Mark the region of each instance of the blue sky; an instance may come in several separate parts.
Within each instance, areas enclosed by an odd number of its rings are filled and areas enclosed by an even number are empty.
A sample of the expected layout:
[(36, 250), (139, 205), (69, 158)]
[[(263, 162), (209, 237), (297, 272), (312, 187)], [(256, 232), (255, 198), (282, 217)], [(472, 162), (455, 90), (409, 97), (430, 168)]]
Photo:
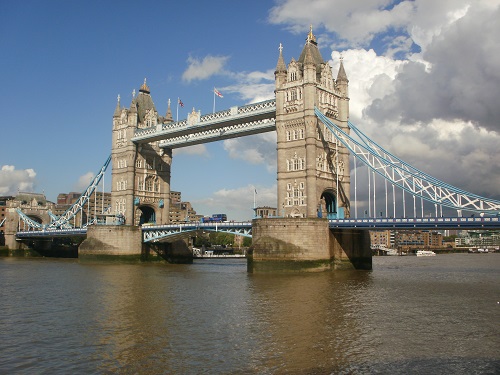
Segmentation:
[[(350, 84), (351, 121), (385, 147), (417, 167), (447, 182), (478, 194), (499, 199), (500, 195), (499, 145), (500, 49), (498, 20), (500, 0), (387, 1), (287, 0), (275, 1), (191, 1), (177, 2), (155, 1), (24, 1), (0, 2), (0, 195), (10, 195), (22, 191), (44, 192), (49, 200), (55, 201), (58, 193), (83, 190), (110, 154), (112, 114), (119, 94), (123, 106), (129, 106), (134, 88), (137, 92), (145, 77), (159, 114), (164, 114), (170, 97), (175, 118), (177, 97), (186, 105), (178, 111), (182, 120), (193, 107), (203, 114), (213, 111), (213, 87), (217, 87), (225, 97), (216, 101), (216, 110), (272, 98), (279, 43), (283, 43), (285, 62), (299, 57), (310, 24), (317, 37), (324, 59), (329, 60), (336, 75), (341, 50)], [(203, 215), (226, 211), (230, 219), (240, 220), (252, 218), (253, 188), (257, 189), (257, 204), (276, 205), (275, 135), (270, 133), (179, 150), (174, 153), (171, 185)], [(364, 195), (359, 192), (360, 206)]]

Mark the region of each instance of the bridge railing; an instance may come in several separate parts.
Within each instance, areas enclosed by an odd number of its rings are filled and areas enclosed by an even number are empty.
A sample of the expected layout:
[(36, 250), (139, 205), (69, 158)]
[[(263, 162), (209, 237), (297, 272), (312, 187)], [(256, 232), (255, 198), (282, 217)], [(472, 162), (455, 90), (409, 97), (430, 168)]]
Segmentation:
[[(200, 120), (196, 124), (202, 126), (206, 124), (221, 123), (234, 118), (256, 115), (263, 113), (271, 113), (275, 111), (276, 103), (274, 99), (264, 101), (236, 107), (236, 106), (228, 109), (200, 116)], [(160, 132), (165, 133), (175, 132), (187, 128), (188, 124), (186, 118), (185, 120), (163, 124), (143, 129), (137, 129), (134, 134), (134, 139), (144, 139), (154, 135)]]
[(70, 229), (44, 229), (40, 230), (20, 231), (16, 232), (16, 237), (21, 238), (47, 237), (75, 236), (86, 235), (87, 231), (87, 228), (74, 228)]
[(369, 218), (347, 219), (332, 219), (328, 221), (331, 228), (340, 227), (368, 227), (376, 229), (391, 228), (430, 228), (434, 228), (438, 229), (443, 228), (454, 228), (458, 229), (463, 228), (488, 228), (492, 229), (496, 228), (500, 229), (500, 217), (495, 217), (439, 217), (435, 218)]

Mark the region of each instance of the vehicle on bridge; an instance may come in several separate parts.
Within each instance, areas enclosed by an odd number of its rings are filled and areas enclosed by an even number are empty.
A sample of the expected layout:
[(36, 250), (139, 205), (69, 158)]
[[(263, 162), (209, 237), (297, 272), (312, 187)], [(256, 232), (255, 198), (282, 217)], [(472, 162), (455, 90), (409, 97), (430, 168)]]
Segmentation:
[(227, 220), (227, 215), (225, 214), (214, 214), (210, 217), (203, 217), (201, 220), (202, 223), (207, 223), (222, 222), (226, 222)]

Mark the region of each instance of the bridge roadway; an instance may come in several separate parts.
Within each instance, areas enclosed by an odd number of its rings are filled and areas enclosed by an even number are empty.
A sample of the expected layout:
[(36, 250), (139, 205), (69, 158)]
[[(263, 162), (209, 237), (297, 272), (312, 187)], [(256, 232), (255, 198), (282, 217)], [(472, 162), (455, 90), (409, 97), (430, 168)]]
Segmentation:
[(137, 129), (132, 140), (134, 143), (139, 144), (160, 141), (159, 147), (178, 148), (204, 143), (249, 135), (262, 133), (276, 130), (276, 106), (275, 99), (265, 101), (237, 107), (232, 107), (229, 109), (201, 116), (193, 121), (188, 119), (180, 121), (163, 124), (158, 124), (157, 126), (143, 129)]
[[(458, 229), (471, 230), (500, 229), (500, 217), (485, 217), (481, 218), (469, 217), (442, 217), (434, 218), (369, 218), (347, 219), (329, 219), (329, 228), (355, 228), (371, 230), (383, 229), (406, 230), (425, 230)], [(181, 236), (186, 232), (197, 231), (220, 231), (248, 237), (252, 236), (252, 224), (249, 220), (245, 222), (234, 222), (212, 223), (189, 222), (180, 224), (154, 225), (147, 224), (142, 226), (143, 242), (155, 242), (168, 237)], [(20, 231), (16, 233), (17, 238), (26, 239), (77, 236), (86, 236), (87, 228), (73, 228), (69, 229)]]

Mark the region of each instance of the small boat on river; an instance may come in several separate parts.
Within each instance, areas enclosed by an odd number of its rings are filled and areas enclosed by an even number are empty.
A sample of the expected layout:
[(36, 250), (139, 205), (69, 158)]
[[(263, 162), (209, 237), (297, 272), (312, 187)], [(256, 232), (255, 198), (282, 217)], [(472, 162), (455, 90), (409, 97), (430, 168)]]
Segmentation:
[(436, 254), (436, 253), (430, 250), (417, 250), (416, 255), (419, 256), (435, 256)]

